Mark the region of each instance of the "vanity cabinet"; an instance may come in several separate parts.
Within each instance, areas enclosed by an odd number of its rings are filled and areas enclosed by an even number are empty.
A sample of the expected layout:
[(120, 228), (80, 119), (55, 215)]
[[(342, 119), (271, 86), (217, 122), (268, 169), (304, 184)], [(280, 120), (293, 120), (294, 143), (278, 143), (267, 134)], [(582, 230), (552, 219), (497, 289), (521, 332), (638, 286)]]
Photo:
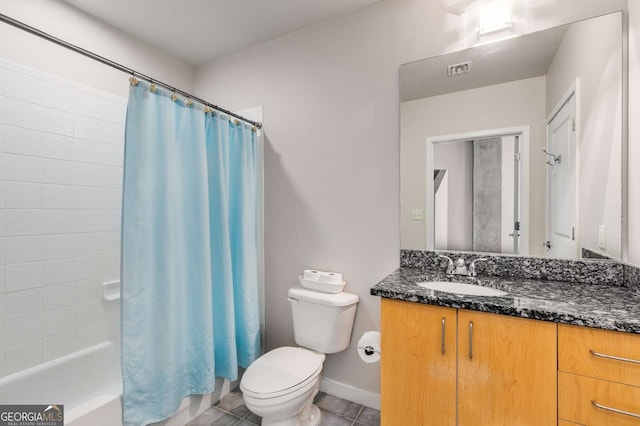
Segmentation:
[(382, 355), (381, 362), (381, 422), (382, 426), (411, 425), (472, 425), (487, 424), (530, 425), (557, 425), (557, 366), (556, 325), (552, 323), (451, 308), (446, 308), (382, 298), (381, 304), (381, 321)]
[(615, 426), (640, 425), (640, 335), (567, 325), (558, 325), (558, 367), (559, 371), (558, 388), (558, 415), (560, 419), (583, 425), (602, 425)]

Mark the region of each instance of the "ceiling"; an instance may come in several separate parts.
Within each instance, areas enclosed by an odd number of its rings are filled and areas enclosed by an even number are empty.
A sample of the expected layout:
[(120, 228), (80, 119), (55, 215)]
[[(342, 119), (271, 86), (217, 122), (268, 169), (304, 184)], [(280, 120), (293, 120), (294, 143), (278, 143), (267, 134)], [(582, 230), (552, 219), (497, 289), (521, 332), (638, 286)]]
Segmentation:
[(171, 54), (188, 64), (195, 66), (284, 35), (326, 19), (349, 12), (361, 7), (374, 3), (379, 0), (180, 0), (63, 0), (82, 11), (93, 16), (104, 22)]

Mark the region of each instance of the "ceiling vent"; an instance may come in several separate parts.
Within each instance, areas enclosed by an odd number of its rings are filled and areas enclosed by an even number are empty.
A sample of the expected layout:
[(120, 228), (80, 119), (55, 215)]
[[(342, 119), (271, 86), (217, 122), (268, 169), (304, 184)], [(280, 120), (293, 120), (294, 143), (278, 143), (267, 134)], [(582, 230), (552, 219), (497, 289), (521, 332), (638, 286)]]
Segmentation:
[(450, 65), (447, 68), (447, 75), (449, 76), (453, 76), (458, 75), (469, 72), (470, 71), (470, 67), (471, 61), (466, 62)]

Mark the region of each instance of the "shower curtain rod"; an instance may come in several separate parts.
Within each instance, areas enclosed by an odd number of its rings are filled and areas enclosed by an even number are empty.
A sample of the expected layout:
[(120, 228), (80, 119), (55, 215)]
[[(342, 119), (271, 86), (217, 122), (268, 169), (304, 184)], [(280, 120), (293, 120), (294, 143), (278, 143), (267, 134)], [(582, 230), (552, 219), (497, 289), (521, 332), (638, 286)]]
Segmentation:
[(174, 93), (179, 94), (187, 98), (200, 103), (205, 106), (243, 121), (252, 125), (259, 129), (262, 128), (262, 123), (250, 120), (242, 116), (222, 108), (158, 80), (152, 78), (116, 62), (85, 49), (65, 41), (24, 23), (0, 13), (0, 21), (8, 24), (61, 46), (106, 65), (131, 75), (136, 78), (140, 78), (148, 82), (164, 88)]

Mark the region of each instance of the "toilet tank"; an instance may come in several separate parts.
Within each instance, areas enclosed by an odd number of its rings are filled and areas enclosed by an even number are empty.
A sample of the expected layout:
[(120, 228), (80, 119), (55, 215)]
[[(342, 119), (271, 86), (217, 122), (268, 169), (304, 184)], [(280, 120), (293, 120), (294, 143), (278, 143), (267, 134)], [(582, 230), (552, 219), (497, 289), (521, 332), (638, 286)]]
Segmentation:
[(314, 291), (297, 285), (290, 288), (288, 294), (291, 305), (295, 342), (300, 346), (327, 354), (343, 351), (349, 346), (357, 305), (359, 299), (357, 295), (344, 292), (333, 294)]

